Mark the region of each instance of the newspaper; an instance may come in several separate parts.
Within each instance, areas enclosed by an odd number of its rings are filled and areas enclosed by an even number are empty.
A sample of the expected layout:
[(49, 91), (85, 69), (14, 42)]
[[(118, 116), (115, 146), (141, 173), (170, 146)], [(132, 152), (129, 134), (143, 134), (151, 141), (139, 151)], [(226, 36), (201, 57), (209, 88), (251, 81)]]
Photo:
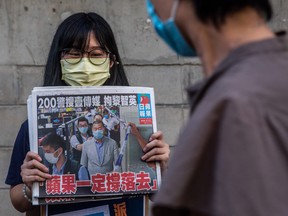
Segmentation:
[[(153, 88), (143, 87), (127, 87), (113, 86), (91, 87), (68, 87), (35, 87), (27, 101), (29, 129), (30, 149), (40, 155), (43, 163), (49, 168), (49, 172), (54, 177), (42, 183), (34, 183), (32, 196), (33, 204), (55, 204), (55, 202), (46, 202), (46, 200), (71, 201), (75, 202), (92, 199), (108, 199), (112, 197), (120, 197), (149, 194), (157, 192), (161, 181), (160, 163), (147, 163), (140, 158), (144, 155), (143, 149), (152, 133), (157, 131), (154, 92)], [(74, 158), (76, 150), (71, 144), (71, 139), (79, 134), (78, 119), (84, 117), (88, 120), (88, 129), (91, 133), (86, 132), (88, 138), (83, 143), (82, 151), (78, 150), (81, 154), (78, 161)], [(95, 128), (104, 125), (104, 136), (100, 140), (91, 134)], [(64, 148), (56, 147), (51, 143), (46, 144), (49, 136), (50, 140), (63, 140)], [(93, 118), (99, 114), (103, 117), (101, 124), (93, 124)]]

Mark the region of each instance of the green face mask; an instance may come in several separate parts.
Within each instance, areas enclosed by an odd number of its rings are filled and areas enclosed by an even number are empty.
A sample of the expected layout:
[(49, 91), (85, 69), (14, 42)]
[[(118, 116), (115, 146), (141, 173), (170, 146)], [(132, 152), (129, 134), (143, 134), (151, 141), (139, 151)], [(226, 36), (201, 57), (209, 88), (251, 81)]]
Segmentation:
[[(90, 62), (88, 58), (82, 58), (82, 59), (79, 63), (75, 64), (71, 64), (67, 62), (63, 59), (60, 61), (61, 65), (62, 75), (62, 80), (64, 80), (68, 85), (75, 86), (100, 86), (104, 84), (106, 80), (110, 77), (110, 62), (108, 58), (102, 65), (95, 65)], [(104, 60), (99, 58), (99, 62), (104, 62), (102, 61)]]

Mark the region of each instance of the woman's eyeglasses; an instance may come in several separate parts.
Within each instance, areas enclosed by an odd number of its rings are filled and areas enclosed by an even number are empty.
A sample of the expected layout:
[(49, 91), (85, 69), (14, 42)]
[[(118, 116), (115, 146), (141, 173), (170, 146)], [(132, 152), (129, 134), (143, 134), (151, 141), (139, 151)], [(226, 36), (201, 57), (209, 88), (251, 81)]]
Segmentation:
[(80, 62), (85, 54), (87, 54), (87, 56), (90, 62), (94, 65), (101, 65), (105, 63), (109, 57), (111, 53), (101, 48), (96, 48), (89, 51), (83, 51), (78, 49), (72, 48), (66, 48), (62, 50), (61, 51), (62, 55), (62, 59), (64, 59), (67, 63), (72, 64), (76, 64)]

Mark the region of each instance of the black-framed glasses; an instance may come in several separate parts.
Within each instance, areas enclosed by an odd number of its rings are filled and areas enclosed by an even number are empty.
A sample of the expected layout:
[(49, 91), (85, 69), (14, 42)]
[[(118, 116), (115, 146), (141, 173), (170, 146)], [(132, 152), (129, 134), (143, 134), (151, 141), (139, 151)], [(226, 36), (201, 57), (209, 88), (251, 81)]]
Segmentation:
[(72, 64), (76, 64), (80, 62), (85, 54), (87, 53), (87, 56), (90, 62), (94, 65), (98, 66), (104, 64), (110, 56), (111, 53), (108, 51), (101, 48), (96, 48), (89, 51), (84, 51), (74, 48), (66, 48), (62, 50), (61, 51), (61, 55), (62, 57), (67, 63)]

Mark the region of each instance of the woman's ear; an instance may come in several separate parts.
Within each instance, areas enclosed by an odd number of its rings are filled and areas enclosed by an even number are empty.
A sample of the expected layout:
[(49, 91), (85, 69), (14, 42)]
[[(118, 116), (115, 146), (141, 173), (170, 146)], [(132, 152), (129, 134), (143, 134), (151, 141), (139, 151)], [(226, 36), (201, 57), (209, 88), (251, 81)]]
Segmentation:
[(113, 59), (111, 62), (110, 60), (110, 67), (109, 65), (110, 69), (113, 67), (114, 63)]
[(112, 68), (114, 64), (119, 64), (119, 62), (117, 62), (116, 57), (115, 55), (112, 55), (110, 59), (111, 59), (110, 64), (110, 70)]

